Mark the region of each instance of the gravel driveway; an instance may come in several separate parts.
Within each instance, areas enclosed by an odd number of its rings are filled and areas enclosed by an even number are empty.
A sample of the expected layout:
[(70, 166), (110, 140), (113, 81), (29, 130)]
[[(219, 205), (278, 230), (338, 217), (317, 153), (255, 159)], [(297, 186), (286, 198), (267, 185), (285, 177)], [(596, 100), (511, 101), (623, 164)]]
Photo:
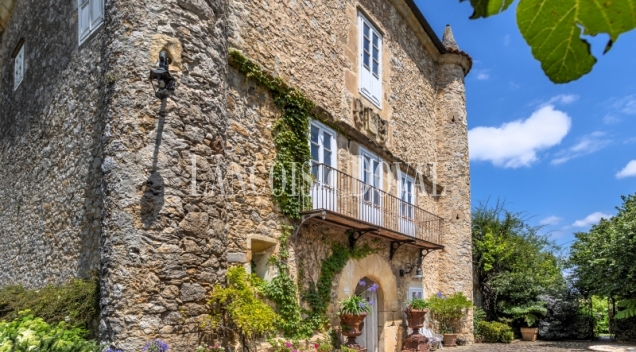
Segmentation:
[(534, 351), (557, 352), (582, 351), (623, 352), (636, 352), (636, 345), (627, 345), (605, 342), (553, 342), (543, 341), (531, 342), (520, 341), (509, 344), (475, 344), (468, 346), (450, 348), (446, 348), (442, 351), (451, 352), (462, 352), (466, 351), (473, 352), (527, 352)]

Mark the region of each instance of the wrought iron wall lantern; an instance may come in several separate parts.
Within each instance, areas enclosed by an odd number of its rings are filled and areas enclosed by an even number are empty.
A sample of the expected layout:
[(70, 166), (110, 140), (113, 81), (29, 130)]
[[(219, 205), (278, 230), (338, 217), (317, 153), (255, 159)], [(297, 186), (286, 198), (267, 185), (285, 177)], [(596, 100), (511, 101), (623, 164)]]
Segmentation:
[(167, 53), (165, 51), (161, 51), (159, 55), (159, 66), (156, 70), (151, 70), (149, 78), (153, 87), (154, 92), (156, 97), (162, 100), (167, 98), (170, 96), (171, 92), (175, 90), (175, 79), (171, 75), (169, 71), (169, 66), (171, 62), (170, 58), (167, 57)]
[(434, 251), (429, 249), (422, 249), (419, 258), (415, 264), (411, 263), (405, 264), (404, 268), (399, 269), (400, 277), (404, 277), (407, 274), (411, 274), (415, 268), (415, 274), (414, 279), (424, 279), (422, 268), (422, 264), (424, 259), (429, 253)]

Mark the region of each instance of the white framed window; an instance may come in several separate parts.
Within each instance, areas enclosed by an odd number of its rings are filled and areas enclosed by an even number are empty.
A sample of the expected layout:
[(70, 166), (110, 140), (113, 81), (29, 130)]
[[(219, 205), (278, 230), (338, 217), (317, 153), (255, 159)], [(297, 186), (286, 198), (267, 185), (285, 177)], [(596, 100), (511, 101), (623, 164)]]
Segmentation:
[(337, 210), (337, 196), (336, 191), (337, 177), (336, 173), (337, 157), (336, 132), (317, 121), (310, 121), (310, 128), (311, 170), (314, 180), (311, 190), (311, 195), (314, 209), (320, 209)]
[(104, 20), (104, 0), (78, 0), (78, 36), (80, 45), (94, 32), (100, 27)]
[(424, 289), (421, 287), (409, 287), (407, 300), (411, 300), (419, 298), (424, 298)]
[(25, 45), (23, 44), (18, 51), (18, 52), (14, 59), (14, 92), (18, 87), (24, 79), (25, 68), (24, 63), (25, 49)]
[(360, 54), (359, 75), (359, 92), (379, 108), (382, 107), (382, 48), (382, 36), (380, 33), (362, 13), (359, 13), (359, 50)]
[(360, 215), (361, 219), (375, 225), (382, 226), (383, 220), (382, 198), (383, 168), (382, 169), (383, 162), (378, 156), (360, 147), (360, 180), (361, 180)]
[(398, 197), (401, 201), (399, 207), (399, 220), (400, 232), (410, 236), (415, 236), (416, 228), (414, 220), (415, 218), (415, 195), (414, 178), (401, 171), (400, 170), (398, 178)]

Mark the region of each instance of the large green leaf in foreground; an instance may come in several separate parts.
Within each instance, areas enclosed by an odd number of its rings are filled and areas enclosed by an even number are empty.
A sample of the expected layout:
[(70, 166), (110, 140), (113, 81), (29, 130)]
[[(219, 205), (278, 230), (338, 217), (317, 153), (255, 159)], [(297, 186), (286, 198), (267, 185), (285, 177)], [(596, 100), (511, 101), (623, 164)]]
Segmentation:
[[(605, 33), (609, 35), (610, 39), (606, 45), (605, 52), (609, 50), (620, 34), (636, 28), (636, 0), (520, 0), (517, 10), (517, 23), (522, 34), (530, 46), (534, 57), (541, 62), (544, 72), (554, 83), (565, 83), (579, 78), (592, 70), (596, 60), (591, 54), (589, 42), (581, 38), (581, 34), (594, 35)], [(486, 17), (503, 12), (514, 0), (470, 0), (475, 12), (471, 18)]]

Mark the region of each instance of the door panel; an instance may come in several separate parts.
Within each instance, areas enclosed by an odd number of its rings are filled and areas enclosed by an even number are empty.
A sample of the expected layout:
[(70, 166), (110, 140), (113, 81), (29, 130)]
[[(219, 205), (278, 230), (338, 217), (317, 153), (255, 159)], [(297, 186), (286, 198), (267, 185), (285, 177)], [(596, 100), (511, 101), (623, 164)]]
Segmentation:
[(382, 226), (382, 201), (380, 192), (382, 179), (381, 171), (381, 164), (379, 158), (368, 153), (364, 152), (361, 155), (361, 179), (363, 182), (361, 191), (362, 197), (361, 196), (360, 215), (361, 219), (370, 223), (380, 226)]
[(311, 165), (314, 181), (312, 185), (310, 194), (312, 198), (313, 205), (313, 209), (320, 209), (337, 210), (337, 197), (335, 185), (335, 174), (331, 168), (335, 165), (335, 133), (318, 124), (312, 123), (310, 133)]

